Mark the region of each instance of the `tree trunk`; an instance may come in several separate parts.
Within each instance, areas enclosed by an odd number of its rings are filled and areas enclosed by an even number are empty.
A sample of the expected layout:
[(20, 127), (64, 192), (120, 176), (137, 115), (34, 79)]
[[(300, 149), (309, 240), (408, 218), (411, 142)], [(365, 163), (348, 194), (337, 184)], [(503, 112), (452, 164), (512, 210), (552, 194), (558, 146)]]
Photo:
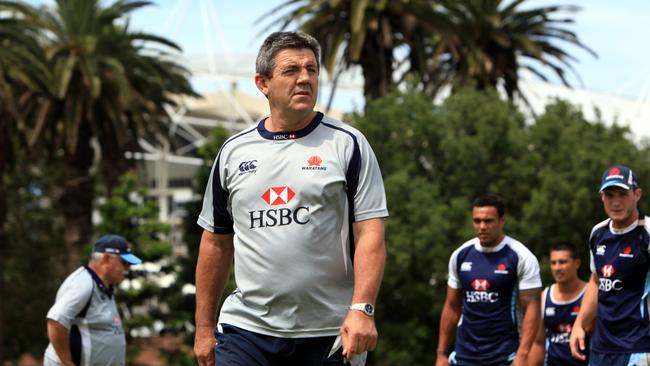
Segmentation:
[[(5, 298), (5, 283), (6, 259), (9, 254), (9, 246), (7, 228), (7, 209), (8, 211), (6, 185), (5, 178), (8, 171), (7, 167), (8, 163), (8, 143), (4, 131), (0, 130), (0, 299)], [(4, 301), (0, 301), (0, 364), (3, 364), (5, 357), (5, 351), (4, 330), (6, 329), (5, 316)]]
[(393, 82), (392, 48), (383, 48), (380, 32), (368, 30), (367, 36), (362, 49), (359, 62), (362, 68), (364, 79), (364, 96), (368, 99), (375, 99), (386, 95), (392, 86)]
[[(107, 197), (112, 197), (113, 189), (119, 184), (119, 178), (130, 170), (135, 167), (134, 160), (127, 160), (124, 155), (124, 148), (115, 144), (109, 147), (103, 146), (102, 151), (102, 157), (100, 165), (101, 175), (106, 191)], [(133, 148), (131, 151), (135, 151)]]
[(84, 245), (88, 244), (92, 236), (92, 213), (94, 194), (94, 180), (90, 173), (90, 169), (93, 163), (93, 150), (90, 144), (91, 128), (88, 123), (82, 122), (79, 131), (78, 143), (72, 152), (66, 149), (64, 156), (64, 166), (63, 170), (64, 190), (61, 199), (61, 206), (64, 218), (64, 241), (68, 256), (67, 267), (68, 272), (74, 271), (83, 261), (81, 256)]

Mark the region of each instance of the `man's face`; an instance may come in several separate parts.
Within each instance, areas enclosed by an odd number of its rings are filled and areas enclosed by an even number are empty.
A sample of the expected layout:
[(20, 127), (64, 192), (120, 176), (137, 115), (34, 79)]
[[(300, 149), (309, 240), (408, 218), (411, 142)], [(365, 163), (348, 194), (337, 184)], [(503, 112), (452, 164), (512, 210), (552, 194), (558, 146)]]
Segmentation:
[(642, 192), (640, 188), (627, 190), (621, 187), (613, 186), (601, 191), (601, 198), (603, 202), (605, 210), (609, 218), (613, 221), (614, 227), (621, 228), (631, 225), (636, 217), (635, 214), (637, 207), (637, 203), (641, 197)]
[(580, 266), (580, 259), (573, 259), (569, 250), (558, 250), (556, 251), (551, 251), (550, 256), (551, 271), (555, 282), (560, 283), (564, 283), (572, 281), (577, 277), (577, 271)]
[(318, 95), (318, 79), (319, 71), (314, 52), (309, 49), (283, 49), (275, 55), (275, 66), (271, 79), (258, 74), (256, 76), (256, 83), (258, 87), (268, 98), (271, 108), (293, 119), (302, 119), (313, 111)]
[(111, 254), (105, 254), (109, 257), (107, 261), (107, 267), (106, 278), (108, 282), (108, 285), (118, 284), (123, 280), (130, 267), (129, 263), (123, 260), (119, 255)]
[(497, 208), (493, 206), (485, 206), (483, 207), (474, 207), (472, 211), (473, 225), (476, 235), (477, 235), (482, 246), (491, 247), (498, 245), (500, 240), (503, 235), (503, 228), (505, 221), (505, 217), (499, 217)]

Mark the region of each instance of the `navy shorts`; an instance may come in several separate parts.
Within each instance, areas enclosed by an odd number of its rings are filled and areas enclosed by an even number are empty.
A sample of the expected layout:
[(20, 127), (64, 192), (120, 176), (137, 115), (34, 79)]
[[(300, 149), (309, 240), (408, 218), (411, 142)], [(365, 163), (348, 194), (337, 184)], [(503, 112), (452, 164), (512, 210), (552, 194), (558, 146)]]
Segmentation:
[(591, 350), (589, 357), (589, 366), (648, 366), (650, 365), (650, 353), (602, 353)]
[(248, 331), (231, 325), (221, 324), (215, 332), (217, 343), (215, 347), (215, 356), (216, 364), (220, 366), (340, 366), (345, 365), (342, 355), (342, 348), (340, 347), (330, 356), (336, 336), (301, 338), (283, 338), (265, 335)]
[(516, 355), (515, 353), (510, 354), (498, 355), (494, 356), (489, 359), (483, 359), (479, 360), (474, 358), (469, 358), (460, 356), (455, 353), (457, 352), (452, 352), (449, 357), (449, 364), (452, 366), (509, 366), (513, 361)]

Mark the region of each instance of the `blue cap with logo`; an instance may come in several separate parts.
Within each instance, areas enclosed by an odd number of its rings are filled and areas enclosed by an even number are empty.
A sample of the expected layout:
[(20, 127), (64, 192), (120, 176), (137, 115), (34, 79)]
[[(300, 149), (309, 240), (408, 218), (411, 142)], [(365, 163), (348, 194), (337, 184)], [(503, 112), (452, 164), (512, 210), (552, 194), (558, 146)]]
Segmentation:
[(623, 188), (627, 190), (635, 188), (638, 188), (638, 183), (637, 178), (630, 168), (620, 165), (616, 165), (606, 169), (602, 175), (601, 186), (598, 192), (601, 192), (606, 189), (610, 187), (615, 186)]
[(143, 263), (141, 259), (131, 253), (131, 250), (125, 238), (121, 236), (117, 235), (104, 235), (98, 239), (95, 243), (94, 248), (94, 252), (103, 253), (108, 253), (112, 254), (119, 255), (122, 259), (130, 264), (138, 264)]

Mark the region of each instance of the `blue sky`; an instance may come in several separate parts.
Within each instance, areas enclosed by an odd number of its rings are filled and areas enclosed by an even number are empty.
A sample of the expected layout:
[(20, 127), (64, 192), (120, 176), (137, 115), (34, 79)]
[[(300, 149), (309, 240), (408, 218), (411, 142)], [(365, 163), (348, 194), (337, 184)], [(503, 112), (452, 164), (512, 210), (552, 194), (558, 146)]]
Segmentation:
[[(579, 5), (583, 10), (574, 16), (576, 22), (570, 29), (576, 32), (582, 42), (599, 54), (597, 60), (584, 51), (566, 46), (567, 50), (579, 60), (574, 66), (587, 89), (634, 98), (648, 98), (650, 87), (650, 43), (645, 35), (650, 24), (650, 1), (640, 0), (528, 0), (526, 6), (545, 6), (561, 4)], [(255, 53), (266, 33), (259, 35), (268, 21), (257, 22), (261, 16), (284, 1), (277, 0), (156, 0), (154, 5), (135, 12), (131, 21), (131, 27), (162, 35), (175, 41), (182, 46), (187, 55), (205, 53), (210, 44), (217, 54)], [(31, 0), (32, 3), (50, 2), (47, 0)], [(580, 83), (573, 79), (572, 84), (580, 88)], [(208, 3), (208, 12), (202, 11)], [(251, 87), (253, 67), (251, 63)]]

